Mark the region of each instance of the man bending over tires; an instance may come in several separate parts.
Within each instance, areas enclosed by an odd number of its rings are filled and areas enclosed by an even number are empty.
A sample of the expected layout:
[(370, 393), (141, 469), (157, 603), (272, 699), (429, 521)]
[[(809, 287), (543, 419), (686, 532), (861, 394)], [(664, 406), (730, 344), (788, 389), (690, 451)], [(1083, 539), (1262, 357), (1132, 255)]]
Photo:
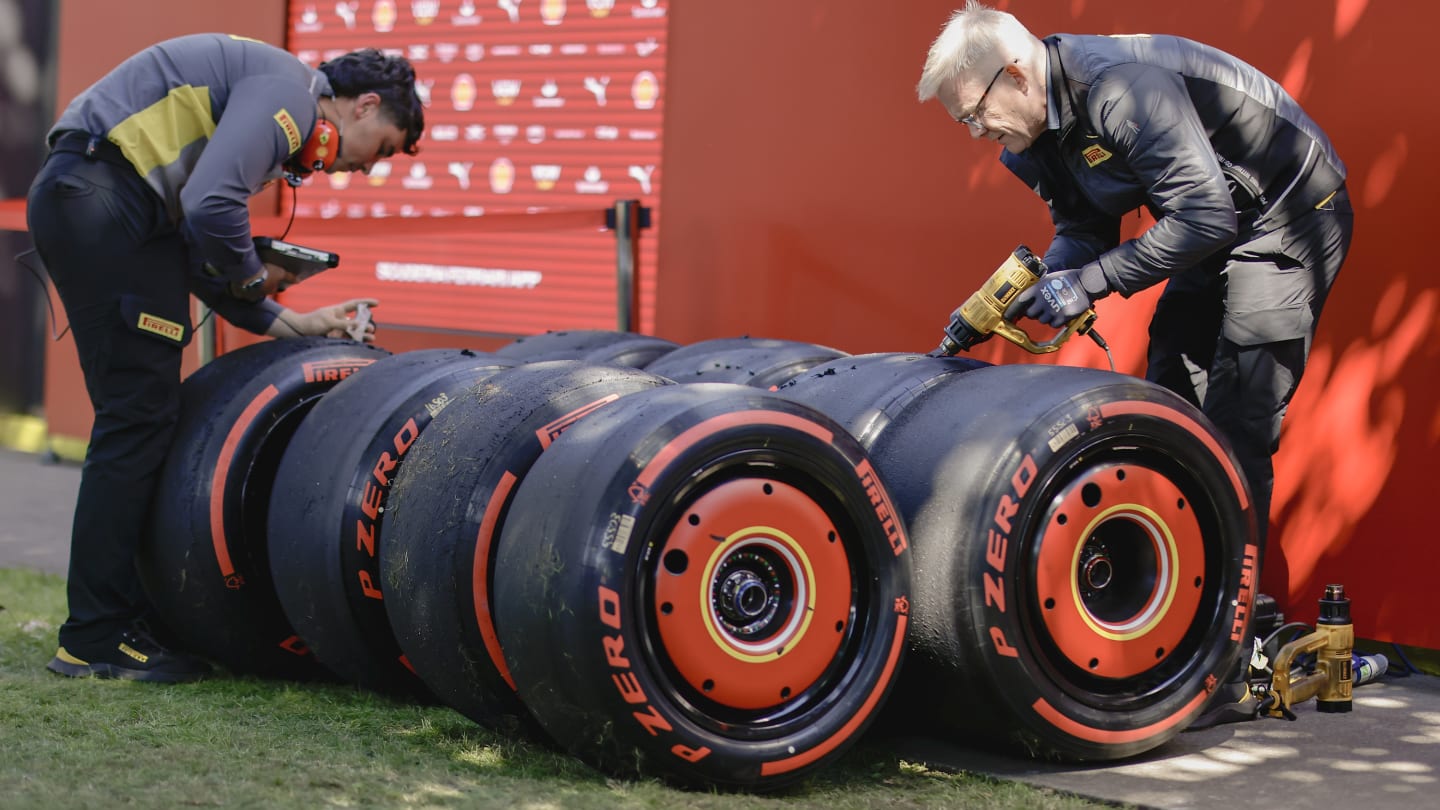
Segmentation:
[[(974, 137), (1001, 144), (1000, 160), (1048, 203), (1056, 233), (1044, 257), (1049, 274), (1009, 310), (1060, 327), (1114, 291), (1126, 297), (1168, 279), (1151, 322), (1146, 378), (1176, 392), (1200, 408), (1229, 439), (1249, 480), (1263, 550), (1282, 418), (1300, 380), (1321, 310), (1351, 242), (1353, 214), (1345, 186), (1345, 168), (1322, 130), (1276, 82), (1233, 56), (1184, 38), (1157, 35), (1085, 36), (1058, 34), (1038, 40), (1013, 16), (971, 1), (951, 19), (932, 46), (917, 89), (921, 102), (934, 98)], [(1137, 239), (1119, 243), (1120, 217), (1144, 205), (1157, 222)]]
[[(1000, 160), (1048, 203), (1056, 233), (1043, 258), (1049, 273), (1008, 310), (1059, 327), (1114, 291), (1125, 297), (1167, 280), (1151, 321), (1146, 378), (1181, 395), (1201, 409), (1230, 441), (1251, 487), (1263, 561), (1273, 478), (1272, 455), (1278, 448), (1282, 418), (1302, 376), (1321, 310), (1351, 243), (1353, 213), (1345, 185), (1346, 168), (1319, 127), (1275, 81), (1233, 56), (1191, 40), (1161, 35), (1085, 36), (1058, 34), (1039, 40), (1013, 16), (971, 1), (951, 19), (931, 47), (917, 90), (921, 102), (934, 98), (974, 137), (1001, 144)], [(1157, 222), (1137, 239), (1119, 242), (1120, 217), (1144, 205)]]
[(49, 134), (50, 153), (32, 185), (28, 201), (29, 230), (67, 313), (95, 418), (81, 480), (72, 534), (67, 590), (69, 616), (59, 631), (59, 650), (47, 668), (62, 675), (172, 682), (195, 681), (209, 672), (205, 661), (162, 646), (146, 629), (147, 605), (133, 565), (159, 470), (166, 456), (179, 410), (182, 348), (190, 340), (189, 294), (193, 294), (239, 328), (275, 337), (342, 336), (359, 304), (378, 304), (360, 298), (299, 314), (267, 298), (298, 279), (278, 266), (261, 263), (250, 237), (248, 199), (272, 181), (315, 171), (369, 171), (374, 164), (397, 153), (415, 155), (425, 122), (409, 61), (364, 49), (311, 68), (283, 49), (241, 37), (202, 33), (161, 42), (132, 56), (73, 100)]

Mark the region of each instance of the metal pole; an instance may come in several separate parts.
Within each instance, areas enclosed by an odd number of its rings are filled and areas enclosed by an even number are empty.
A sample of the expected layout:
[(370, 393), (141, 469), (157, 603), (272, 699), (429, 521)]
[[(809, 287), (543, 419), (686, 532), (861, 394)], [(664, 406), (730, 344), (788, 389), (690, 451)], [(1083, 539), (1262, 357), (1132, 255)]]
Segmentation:
[(638, 200), (623, 200), (616, 202), (613, 212), (613, 228), (616, 238), (617, 300), (617, 328), (621, 331), (637, 331), (639, 318), (638, 291), (635, 275), (638, 244)]

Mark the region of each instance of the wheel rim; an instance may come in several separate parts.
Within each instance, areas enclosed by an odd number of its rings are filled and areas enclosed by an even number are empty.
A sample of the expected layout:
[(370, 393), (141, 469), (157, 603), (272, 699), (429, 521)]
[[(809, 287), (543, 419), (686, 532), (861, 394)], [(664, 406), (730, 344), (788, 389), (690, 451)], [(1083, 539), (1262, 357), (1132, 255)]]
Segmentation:
[(1158, 470), (1133, 464), (1109, 463), (1090, 467), (1056, 493), (1035, 553), (1036, 596), (1043, 625), (1061, 661), (1097, 678), (1115, 680), (1134, 678), (1166, 662), (1181, 648), (1200, 614), (1206, 582), (1206, 562), (1202, 526), (1191, 504), (1177, 484)]
[(844, 650), (852, 637), (856, 587), (851, 556), (831, 515), (817, 500), (798, 487), (771, 477), (735, 477), (707, 488), (678, 512), (659, 552), (652, 582), (651, 615), (662, 655), (677, 675), (681, 695), (699, 712), (726, 722), (753, 722), (807, 702), (826, 689), (827, 673), (844, 660)]

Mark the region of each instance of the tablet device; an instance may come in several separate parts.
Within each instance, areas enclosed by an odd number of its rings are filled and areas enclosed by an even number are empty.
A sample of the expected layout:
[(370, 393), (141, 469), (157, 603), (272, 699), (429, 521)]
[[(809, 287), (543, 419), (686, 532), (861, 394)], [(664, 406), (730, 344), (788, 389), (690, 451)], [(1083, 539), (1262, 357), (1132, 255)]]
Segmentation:
[(338, 265), (339, 259), (338, 254), (311, 248), (267, 237), (254, 237), (255, 250), (262, 261), (282, 267), (297, 277), (297, 283)]

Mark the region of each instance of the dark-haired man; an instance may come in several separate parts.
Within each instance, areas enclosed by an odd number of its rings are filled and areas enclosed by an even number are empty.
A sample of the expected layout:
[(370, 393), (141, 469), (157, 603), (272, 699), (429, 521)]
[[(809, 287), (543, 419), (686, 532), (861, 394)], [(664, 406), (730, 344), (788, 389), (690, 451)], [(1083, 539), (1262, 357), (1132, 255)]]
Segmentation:
[(296, 279), (280, 267), (261, 263), (250, 236), (248, 199), (273, 180), (316, 170), (368, 172), (375, 163), (398, 153), (414, 155), (425, 124), (409, 61), (370, 50), (347, 54), (313, 69), (282, 49), (243, 37), (201, 33), (161, 42), (132, 56), (73, 100), (49, 134), (50, 154), (31, 186), (27, 212), (30, 230), (67, 313), (95, 417), (77, 499), (67, 589), (70, 615), (59, 631), (59, 650), (47, 668), (61, 674), (182, 683), (200, 678), (209, 670), (203, 661), (160, 645), (145, 629), (146, 602), (133, 565), (160, 466), (167, 453), (179, 409), (181, 354), (191, 335), (189, 293), (242, 329), (276, 337), (342, 335), (358, 305), (379, 303), (360, 298), (298, 314), (267, 298)]

